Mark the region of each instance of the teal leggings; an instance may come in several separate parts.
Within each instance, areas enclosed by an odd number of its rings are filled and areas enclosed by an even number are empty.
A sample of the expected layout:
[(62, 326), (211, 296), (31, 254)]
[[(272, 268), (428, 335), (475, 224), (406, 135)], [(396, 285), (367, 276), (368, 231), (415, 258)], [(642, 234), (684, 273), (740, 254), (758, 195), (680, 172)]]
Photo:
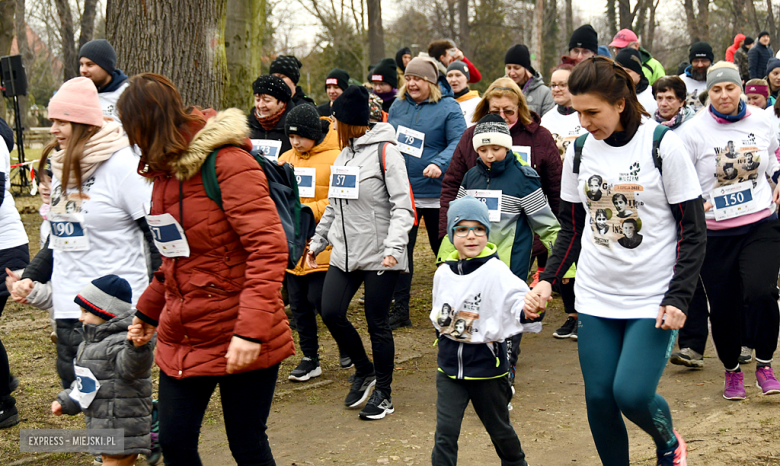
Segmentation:
[(658, 450), (666, 450), (675, 446), (677, 442), (672, 429), (672, 420), (668, 403), (655, 391), (675, 341), (677, 331), (655, 329), (655, 319), (609, 319), (579, 314), (578, 349), (581, 368), (583, 375), (589, 425), (603, 466), (629, 466), (629, 448), (627, 431), (621, 413), (652, 437)]

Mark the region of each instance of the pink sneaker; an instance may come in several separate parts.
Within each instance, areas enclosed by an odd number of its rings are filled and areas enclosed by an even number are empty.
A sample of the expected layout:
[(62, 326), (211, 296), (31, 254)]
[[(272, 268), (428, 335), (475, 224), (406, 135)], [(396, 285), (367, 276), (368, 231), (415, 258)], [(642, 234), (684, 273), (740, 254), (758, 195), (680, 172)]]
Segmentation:
[(764, 366), (756, 370), (756, 386), (762, 389), (763, 395), (780, 394), (780, 383), (775, 376), (771, 367)]
[(725, 371), (725, 385), (723, 397), (728, 400), (743, 400), (746, 398), (746, 394), (744, 386), (744, 374), (741, 372), (733, 372)]
[(676, 449), (672, 451), (667, 451), (667, 452), (658, 454), (658, 466), (687, 466), (687, 445), (678, 432), (674, 429), (674, 434), (678, 441), (678, 445)]

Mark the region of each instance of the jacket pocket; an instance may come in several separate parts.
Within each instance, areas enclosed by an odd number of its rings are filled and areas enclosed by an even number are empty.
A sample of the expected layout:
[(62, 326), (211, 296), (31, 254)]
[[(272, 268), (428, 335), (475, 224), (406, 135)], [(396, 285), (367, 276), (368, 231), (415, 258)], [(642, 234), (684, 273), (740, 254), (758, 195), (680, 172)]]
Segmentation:
[(243, 287), (235, 281), (221, 275), (203, 269), (195, 268), (189, 282), (194, 286), (208, 292), (224, 296), (231, 296), (241, 291)]

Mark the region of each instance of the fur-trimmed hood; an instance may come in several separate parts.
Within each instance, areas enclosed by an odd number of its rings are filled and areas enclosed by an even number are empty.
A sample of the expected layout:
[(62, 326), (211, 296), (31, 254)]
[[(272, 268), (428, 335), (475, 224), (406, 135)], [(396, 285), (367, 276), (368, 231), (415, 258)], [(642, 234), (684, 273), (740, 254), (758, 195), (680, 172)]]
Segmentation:
[(176, 160), (172, 163), (171, 172), (178, 180), (183, 181), (188, 180), (198, 173), (206, 159), (214, 150), (227, 145), (234, 145), (249, 151), (251, 150), (251, 143), (248, 139), (249, 129), (247, 118), (241, 110), (233, 108), (218, 112), (207, 110), (203, 111), (203, 116), (208, 119), (205, 124), (194, 136), (190, 142), (187, 150)]

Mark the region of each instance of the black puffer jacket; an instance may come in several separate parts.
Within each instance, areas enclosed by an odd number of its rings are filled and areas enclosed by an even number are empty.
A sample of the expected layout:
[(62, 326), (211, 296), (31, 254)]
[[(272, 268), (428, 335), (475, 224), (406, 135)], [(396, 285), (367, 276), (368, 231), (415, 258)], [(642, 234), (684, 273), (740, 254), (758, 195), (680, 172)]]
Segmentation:
[(0, 135), (8, 148), (8, 151), (11, 152), (14, 146), (14, 134), (11, 128), (4, 119), (0, 118)]
[[(112, 319), (100, 325), (83, 325), (84, 340), (79, 347), (75, 364), (90, 370), (98, 380), (100, 387), (95, 398), (85, 411), (87, 429), (124, 429), (124, 454), (149, 454), (152, 407), (152, 393), (151, 368), (153, 363), (155, 339), (143, 346), (137, 348), (126, 338), (128, 326), (132, 323), (133, 313), (130, 312)], [(57, 400), (62, 406), (62, 413), (74, 415), (82, 411), (81, 406), (69, 397), (72, 388), (59, 393)], [(90, 447), (90, 454), (101, 454), (100, 447)]]
[(748, 52), (750, 79), (763, 79), (766, 75), (766, 69), (768, 61), (770, 58), (774, 57), (774, 53), (773, 48), (765, 46), (758, 41)]
[(287, 115), (295, 105), (294, 106), (292, 100), (287, 106), (282, 117), (277, 124), (275, 128), (267, 131), (260, 124), (255, 116), (255, 109), (253, 108), (248, 116), (248, 121), (250, 129), (250, 139), (256, 139), (277, 140), (282, 142), (281, 148), (278, 155), (280, 155), (292, 149), (289, 139), (285, 133), (285, 123)]
[(296, 86), (295, 93), (292, 98), (291, 103), (295, 106), (303, 104), (310, 104), (316, 107), (315, 101), (311, 98), (305, 94), (301, 86)]

